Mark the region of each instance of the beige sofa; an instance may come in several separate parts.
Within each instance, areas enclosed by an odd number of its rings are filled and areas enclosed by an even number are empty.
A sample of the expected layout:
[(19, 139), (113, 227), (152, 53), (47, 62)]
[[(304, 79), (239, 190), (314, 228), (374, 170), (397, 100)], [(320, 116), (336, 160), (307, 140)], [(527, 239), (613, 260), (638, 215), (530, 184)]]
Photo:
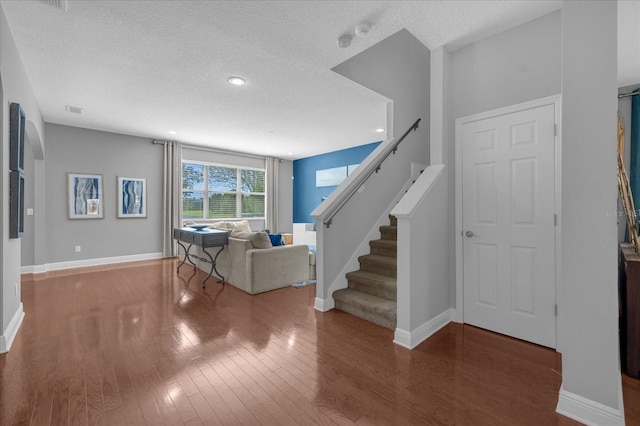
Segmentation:
[[(235, 221), (233, 222), (216, 222), (210, 226), (215, 229), (225, 229), (230, 231), (229, 243), (220, 254), (217, 259), (216, 269), (224, 276), (226, 282), (250, 294), (256, 294), (300, 283), (307, 282), (310, 278), (310, 253), (307, 245), (295, 245), (273, 246), (265, 232), (251, 232), (247, 221)], [(197, 267), (208, 273), (210, 265), (197, 261)], [(209, 248), (209, 253), (214, 257), (219, 248)], [(315, 256), (313, 262), (313, 278), (315, 278)], [(185, 222), (186, 227), (191, 223)], [(203, 250), (198, 247), (198, 251)]]

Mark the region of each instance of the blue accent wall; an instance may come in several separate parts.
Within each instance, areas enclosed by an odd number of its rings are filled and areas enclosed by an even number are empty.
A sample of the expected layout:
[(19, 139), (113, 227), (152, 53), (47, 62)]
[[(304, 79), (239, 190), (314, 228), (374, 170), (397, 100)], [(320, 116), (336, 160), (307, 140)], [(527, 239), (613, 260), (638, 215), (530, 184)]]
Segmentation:
[(361, 163), (382, 141), (372, 143), (351, 148), (296, 160), (293, 161), (293, 223), (312, 223), (316, 220), (309, 215), (321, 202), (323, 197), (328, 196), (337, 186), (323, 187), (316, 187), (316, 171), (331, 168)]

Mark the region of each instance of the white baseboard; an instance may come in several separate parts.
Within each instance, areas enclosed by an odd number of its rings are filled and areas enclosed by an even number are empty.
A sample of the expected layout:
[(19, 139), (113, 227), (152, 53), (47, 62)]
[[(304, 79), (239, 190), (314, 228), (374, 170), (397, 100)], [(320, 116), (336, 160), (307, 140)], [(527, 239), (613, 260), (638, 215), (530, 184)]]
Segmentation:
[(75, 261), (60, 262), (41, 265), (23, 266), (21, 269), (21, 273), (43, 273), (51, 271), (82, 267), (106, 265), (107, 264), (120, 263), (136, 261), (158, 259), (163, 257), (161, 252), (150, 253), (134, 255), (107, 257), (101, 258), (87, 259)]
[(458, 310), (459, 309), (450, 308), (451, 314), (451, 318), (452, 322), (460, 323), (464, 323), (463, 318), (462, 312), (463, 312), (462, 308)]
[(624, 415), (621, 408), (617, 410), (608, 406), (602, 404), (565, 390), (561, 386), (556, 412), (577, 421), (588, 425), (611, 426), (622, 426), (625, 424)]
[(321, 299), (317, 297), (316, 296), (314, 303), (314, 308), (319, 311), (323, 312), (327, 312), (335, 307), (335, 302), (332, 296), (327, 299)]
[(12, 344), (23, 321), (25, 314), (23, 309), (23, 305), (24, 304), (20, 303), (18, 308), (10, 321), (7, 328), (4, 332), (4, 334), (0, 336), (0, 354), (3, 353), (8, 352)]
[(440, 314), (424, 323), (412, 330), (408, 331), (397, 328), (394, 334), (394, 343), (409, 349), (413, 349), (438, 331), (454, 319), (455, 311), (450, 308)]
[(34, 265), (22, 266), (21, 269), (21, 274), (26, 274), (31, 273), (35, 274), (39, 273), (43, 273), (47, 272), (47, 266), (46, 264), (44, 265)]

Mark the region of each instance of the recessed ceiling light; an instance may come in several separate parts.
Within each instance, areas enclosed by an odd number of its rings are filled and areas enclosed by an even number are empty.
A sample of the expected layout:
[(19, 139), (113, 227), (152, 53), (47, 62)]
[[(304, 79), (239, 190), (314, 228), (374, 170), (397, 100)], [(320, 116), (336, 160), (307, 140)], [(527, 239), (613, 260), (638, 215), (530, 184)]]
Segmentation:
[(168, 131), (168, 133), (172, 135), (178, 134), (177, 133), (177, 132), (173, 130)]
[(290, 156), (293, 155), (293, 152), (288, 152), (289, 157)]
[(385, 129), (383, 128), (377, 128), (375, 131), (375, 132), (380, 133), (386, 132), (385, 131)]
[(240, 77), (233, 76), (228, 78), (229, 83), (239, 86), (244, 85), (246, 82), (247, 81)]

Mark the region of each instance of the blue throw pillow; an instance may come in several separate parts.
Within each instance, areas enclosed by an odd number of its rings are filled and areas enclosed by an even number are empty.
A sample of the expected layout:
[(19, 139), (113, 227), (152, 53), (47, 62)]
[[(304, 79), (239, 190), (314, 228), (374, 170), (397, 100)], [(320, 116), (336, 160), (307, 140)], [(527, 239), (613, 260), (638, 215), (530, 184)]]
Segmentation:
[(273, 246), (278, 246), (285, 245), (281, 234), (269, 234), (269, 237)]

